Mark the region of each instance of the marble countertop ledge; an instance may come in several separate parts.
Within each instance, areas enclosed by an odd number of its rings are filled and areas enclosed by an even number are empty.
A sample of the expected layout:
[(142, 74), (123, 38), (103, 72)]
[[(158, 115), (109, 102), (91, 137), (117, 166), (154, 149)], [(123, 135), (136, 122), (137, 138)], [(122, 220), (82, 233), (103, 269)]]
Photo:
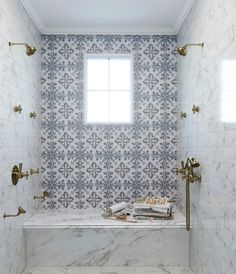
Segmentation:
[[(22, 225), (24, 229), (39, 228), (92, 228), (90, 229), (97, 228), (161, 228), (185, 228), (185, 219), (184, 215), (180, 213), (176, 208), (173, 213), (174, 216), (173, 220), (151, 220), (153, 221), (145, 220), (138, 220), (137, 223), (131, 223), (114, 220), (105, 219), (98, 214), (86, 214), (62, 212), (55, 211), (40, 211), (34, 215)], [(131, 216), (129, 220), (133, 220)]]

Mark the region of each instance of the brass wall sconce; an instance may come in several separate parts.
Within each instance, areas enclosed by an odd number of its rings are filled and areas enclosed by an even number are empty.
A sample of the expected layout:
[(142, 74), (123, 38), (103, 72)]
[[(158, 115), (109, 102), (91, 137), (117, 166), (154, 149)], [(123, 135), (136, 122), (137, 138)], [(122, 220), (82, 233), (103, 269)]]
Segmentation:
[(14, 106), (14, 112), (22, 113), (20, 112), (22, 112), (22, 108), (21, 105), (17, 105), (19, 106)]
[(49, 193), (47, 191), (43, 191), (43, 192), (42, 196), (34, 196), (34, 199), (40, 199), (44, 200), (49, 197)]
[(35, 119), (37, 116), (36, 112), (34, 110), (32, 113), (31, 111), (29, 115), (30, 117), (31, 118)]
[(194, 170), (196, 168), (200, 167), (200, 163), (194, 158), (190, 159), (191, 158), (187, 158), (186, 163), (183, 161), (181, 161), (181, 168), (177, 168), (176, 170), (176, 174), (181, 174), (182, 176), (182, 181), (183, 179), (186, 183), (186, 230), (189, 231), (190, 229), (190, 183), (192, 183), (196, 182), (201, 183), (201, 176), (196, 174)]
[(21, 215), (26, 213), (26, 211), (21, 207), (18, 208), (18, 213), (16, 214), (8, 214), (4, 213), (3, 217), (6, 218), (13, 217), (17, 217)]
[(26, 43), (17, 43), (9, 42), (9, 46), (12, 47), (10, 46), (22, 45), (26, 47), (26, 53), (28, 56), (32, 56), (36, 51), (36, 48), (33, 46), (29, 45)]
[(191, 44), (187, 44), (181, 47), (179, 47), (175, 50), (180, 54), (178, 55), (185, 56), (186, 56), (188, 52), (187, 53), (187, 48), (191, 46), (197, 46), (204, 47), (204, 43), (202, 42), (203, 43)]
[(24, 173), (22, 170), (23, 164), (21, 163), (19, 163), (19, 166), (15, 165), (12, 170), (12, 181), (13, 185), (16, 185), (21, 178), (22, 180), (25, 176), (27, 180), (29, 176), (29, 172), (27, 171)]
[(180, 115), (181, 119), (183, 119), (187, 118), (187, 113), (185, 112), (181, 112)]
[(29, 170), (30, 175), (39, 174), (40, 171), (39, 168), (33, 169), (33, 168)]
[(201, 112), (200, 111), (200, 107), (195, 105), (193, 105), (192, 110), (193, 114)]

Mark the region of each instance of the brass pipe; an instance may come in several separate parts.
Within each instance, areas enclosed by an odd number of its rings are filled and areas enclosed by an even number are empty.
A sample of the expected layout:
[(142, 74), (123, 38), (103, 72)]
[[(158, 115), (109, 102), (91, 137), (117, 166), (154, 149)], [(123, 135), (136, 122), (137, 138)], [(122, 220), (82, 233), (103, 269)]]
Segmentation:
[(189, 231), (190, 229), (190, 183), (188, 179), (186, 181), (186, 230)]
[(200, 163), (194, 158), (187, 158), (186, 162), (182, 161), (181, 162), (181, 167), (183, 168), (179, 169), (177, 167), (176, 173), (182, 175), (182, 180), (184, 180), (186, 184), (186, 228), (188, 232), (190, 229), (190, 205), (190, 184), (196, 182), (201, 183), (201, 176), (196, 174), (194, 171), (194, 168), (198, 168), (200, 165)]

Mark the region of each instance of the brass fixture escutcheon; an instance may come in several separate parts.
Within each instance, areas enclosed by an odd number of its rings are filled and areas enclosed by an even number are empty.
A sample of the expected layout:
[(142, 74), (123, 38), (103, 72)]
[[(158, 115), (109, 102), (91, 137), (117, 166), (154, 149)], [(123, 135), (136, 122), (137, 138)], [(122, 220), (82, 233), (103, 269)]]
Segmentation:
[(13, 166), (12, 171), (12, 181), (13, 185), (17, 185), (18, 181), (23, 178), (26, 177), (27, 180), (29, 176), (29, 172), (28, 171), (24, 172), (22, 170), (23, 164), (21, 163), (19, 163), (19, 166), (15, 165)]
[(19, 176), (18, 173), (19, 175), (19, 170), (17, 165), (15, 165), (12, 170), (12, 181), (13, 185), (17, 185), (17, 184), (19, 180)]

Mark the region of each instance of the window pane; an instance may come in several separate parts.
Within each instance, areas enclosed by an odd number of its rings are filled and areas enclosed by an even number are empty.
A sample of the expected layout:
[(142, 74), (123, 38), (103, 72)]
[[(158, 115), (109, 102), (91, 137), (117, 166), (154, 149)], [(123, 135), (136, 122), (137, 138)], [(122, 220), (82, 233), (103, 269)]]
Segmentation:
[(113, 91), (109, 93), (110, 101), (109, 108), (110, 116), (109, 114), (111, 123), (112, 122), (119, 123), (130, 123), (131, 121), (131, 92), (127, 91)]
[(109, 81), (108, 78), (109, 75), (108, 70), (109, 66), (108, 65), (108, 59), (106, 58), (88, 58), (87, 61), (87, 89), (90, 90), (108, 90), (109, 87), (108, 86)]
[(111, 58), (110, 61), (110, 89), (113, 90), (130, 90), (130, 59), (128, 58)]
[(88, 91), (87, 96), (87, 122), (108, 122), (108, 112), (109, 108), (108, 107), (108, 91)]

